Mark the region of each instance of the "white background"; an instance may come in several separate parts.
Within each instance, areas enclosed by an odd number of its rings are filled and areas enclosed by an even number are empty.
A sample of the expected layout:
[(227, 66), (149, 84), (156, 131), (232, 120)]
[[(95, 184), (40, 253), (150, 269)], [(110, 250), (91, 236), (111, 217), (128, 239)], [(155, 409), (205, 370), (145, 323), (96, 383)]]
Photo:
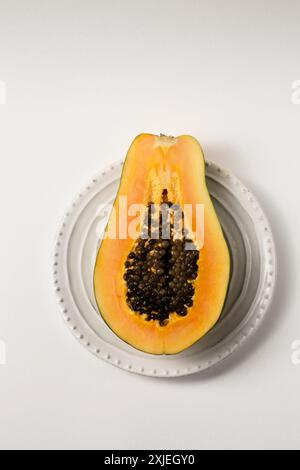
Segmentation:
[[(7, 82), (7, 104), (0, 105), (1, 213), (0, 248), (0, 337), (7, 345), (7, 366), (0, 366), (0, 448), (181, 448), (300, 448), (300, 367), (291, 363), (292, 341), (300, 338), (300, 303), (299, 286), (300, 106), (291, 102), (291, 83), (300, 78), (300, 5), (298, 0), (233, 1), (99, 0), (0, 0), (0, 80)], [(201, 141), (207, 157), (232, 170), (260, 199), (274, 229), (279, 258), (279, 273), (276, 297), (269, 315), (263, 326), (241, 351), (213, 370), (188, 378), (164, 380), (131, 375), (96, 359), (81, 347), (68, 332), (59, 315), (52, 287), (52, 257), (54, 239), (60, 220), (73, 197), (103, 166), (123, 157), (133, 137), (141, 131), (171, 134), (191, 133)]]

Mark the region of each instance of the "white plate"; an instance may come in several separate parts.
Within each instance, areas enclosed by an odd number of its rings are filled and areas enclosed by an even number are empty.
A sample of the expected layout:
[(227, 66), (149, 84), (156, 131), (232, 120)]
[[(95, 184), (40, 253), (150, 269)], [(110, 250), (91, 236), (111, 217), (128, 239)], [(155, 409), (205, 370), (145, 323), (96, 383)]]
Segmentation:
[(199, 372), (217, 364), (239, 348), (244, 342), (259, 326), (269, 307), (274, 291), (276, 276), (276, 254), (271, 228), (261, 207), (253, 195), (236, 177), (212, 163), (206, 163), (207, 183), (230, 248), (232, 261), (232, 271), (228, 296), (221, 318), (215, 327), (203, 338), (187, 350), (177, 355), (156, 356), (138, 351), (124, 342), (113, 333), (102, 319), (97, 309), (93, 292), (93, 271), (98, 245), (97, 233), (105, 228), (107, 216), (99, 211), (99, 207), (112, 203), (118, 188), (123, 162), (118, 162), (107, 169), (79, 194), (65, 217), (57, 240), (54, 261), (54, 282), (63, 318), (73, 334), (83, 346), (98, 357), (125, 370), (145, 375), (161, 377), (179, 376)]

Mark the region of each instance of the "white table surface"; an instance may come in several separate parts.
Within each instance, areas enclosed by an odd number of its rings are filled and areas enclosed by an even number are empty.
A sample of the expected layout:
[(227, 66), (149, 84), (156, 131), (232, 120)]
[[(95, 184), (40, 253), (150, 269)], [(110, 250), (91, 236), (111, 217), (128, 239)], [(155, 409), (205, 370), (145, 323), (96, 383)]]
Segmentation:
[[(6, 343), (7, 364), (0, 366), (0, 448), (125, 448), (132, 449), (296, 448), (300, 448), (300, 367), (292, 364), (292, 341), (300, 339), (299, 250), (300, 150), (300, 106), (291, 102), (291, 84), (300, 78), (300, 5), (298, 0), (215, 1), (61, 0), (0, 0), (0, 80), (6, 84), (6, 104), (0, 105), (1, 212), (0, 251), (0, 340)], [(215, 369), (187, 378), (167, 380), (141, 377), (126, 373), (93, 357), (76, 342), (61, 320), (52, 288), (52, 255), (54, 238), (61, 218), (73, 197), (102, 167), (122, 157), (134, 136), (142, 131), (169, 134), (191, 133), (201, 141), (207, 157), (230, 169), (259, 197), (274, 229), (279, 259), (279, 273), (276, 297), (269, 315), (259, 332), (237, 354)]]

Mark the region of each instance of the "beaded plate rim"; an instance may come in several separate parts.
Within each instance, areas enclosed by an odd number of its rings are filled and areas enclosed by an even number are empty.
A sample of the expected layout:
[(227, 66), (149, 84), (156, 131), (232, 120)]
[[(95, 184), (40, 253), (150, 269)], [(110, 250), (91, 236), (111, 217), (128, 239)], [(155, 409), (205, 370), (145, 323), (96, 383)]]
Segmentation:
[(268, 272), (267, 284), (261, 294), (262, 302), (255, 313), (254, 318), (242, 325), (239, 331), (232, 339), (231, 345), (220, 351), (215, 353), (213, 357), (206, 361), (201, 361), (194, 367), (178, 368), (174, 358), (174, 367), (165, 369), (161, 367), (149, 368), (143, 365), (137, 367), (127, 361), (122, 361), (122, 350), (119, 357), (111, 354), (109, 346), (103, 339), (99, 338), (102, 343), (101, 349), (90, 341), (86, 340), (84, 331), (79, 328), (74, 320), (75, 315), (69, 302), (65, 291), (60, 279), (66, 276), (67, 269), (64, 263), (64, 254), (61, 248), (64, 243), (71, 215), (73, 215), (80, 202), (89, 195), (99, 182), (104, 182), (108, 175), (119, 166), (124, 166), (124, 159), (113, 163), (105, 168), (81, 191), (77, 194), (63, 218), (56, 237), (53, 261), (53, 280), (55, 292), (63, 320), (74, 337), (87, 349), (97, 357), (121, 369), (142, 375), (156, 377), (175, 377), (194, 374), (207, 369), (223, 361), (241, 347), (245, 342), (259, 327), (269, 310), (274, 295), (277, 277), (277, 257), (273, 233), (267, 217), (259, 202), (250, 190), (233, 174), (212, 161), (206, 161), (206, 168), (215, 171), (237, 190), (246, 207), (253, 209), (254, 222), (258, 224), (261, 237), (267, 237), (263, 239), (268, 247), (265, 263), (271, 268)]

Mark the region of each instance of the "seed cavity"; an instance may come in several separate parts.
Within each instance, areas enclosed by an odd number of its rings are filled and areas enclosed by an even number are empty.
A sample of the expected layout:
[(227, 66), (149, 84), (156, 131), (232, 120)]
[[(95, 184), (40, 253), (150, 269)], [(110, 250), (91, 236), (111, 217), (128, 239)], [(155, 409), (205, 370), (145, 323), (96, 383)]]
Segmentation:
[(127, 288), (127, 303), (131, 310), (137, 314), (142, 315), (145, 321), (157, 321), (161, 327), (167, 326), (170, 316), (174, 314), (183, 317), (187, 315), (189, 308), (193, 307), (194, 290), (194, 282), (198, 275), (198, 269), (199, 251), (189, 237), (184, 225), (184, 216), (179, 205), (174, 204), (168, 200), (168, 192), (165, 188), (162, 194), (162, 199), (159, 205), (149, 202), (141, 234), (125, 262), (124, 280)]

